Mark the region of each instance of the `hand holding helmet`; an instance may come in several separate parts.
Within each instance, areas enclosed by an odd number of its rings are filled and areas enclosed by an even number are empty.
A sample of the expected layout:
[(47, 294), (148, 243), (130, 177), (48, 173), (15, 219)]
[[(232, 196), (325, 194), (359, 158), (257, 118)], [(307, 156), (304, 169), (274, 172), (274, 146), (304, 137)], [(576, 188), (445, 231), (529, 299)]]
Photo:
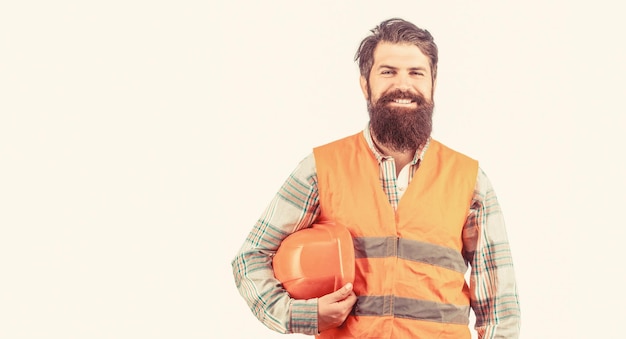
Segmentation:
[(355, 275), (355, 264), (354, 247), (351, 235), (344, 226), (332, 223), (317, 223), (308, 228), (294, 233), (283, 240), (273, 259), (274, 274), (291, 296), (296, 299), (305, 299), (318, 298), (318, 330), (321, 331), (339, 326), (345, 321), (357, 299), (352, 289)]

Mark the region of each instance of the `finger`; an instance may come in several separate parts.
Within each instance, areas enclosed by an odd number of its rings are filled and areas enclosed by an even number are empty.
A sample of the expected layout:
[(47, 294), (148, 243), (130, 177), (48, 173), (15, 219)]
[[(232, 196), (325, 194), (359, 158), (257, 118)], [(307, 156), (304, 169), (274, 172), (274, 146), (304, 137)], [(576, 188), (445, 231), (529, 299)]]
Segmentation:
[(357, 299), (356, 294), (352, 291), (351, 291), (348, 296), (344, 298), (344, 299), (337, 302), (343, 304), (344, 307), (346, 307), (350, 308), (356, 303)]
[(352, 293), (353, 295), (353, 285), (350, 283), (348, 283), (345, 285), (340, 289), (331, 294), (333, 295), (335, 301), (339, 301), (343, 300), (348, 297)]

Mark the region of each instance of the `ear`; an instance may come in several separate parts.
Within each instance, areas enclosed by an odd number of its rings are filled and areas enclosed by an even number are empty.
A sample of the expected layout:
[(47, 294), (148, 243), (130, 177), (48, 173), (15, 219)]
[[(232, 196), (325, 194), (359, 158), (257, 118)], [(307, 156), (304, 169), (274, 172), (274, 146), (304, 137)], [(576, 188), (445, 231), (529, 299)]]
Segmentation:
[(369, 100), (368, 88), (367, 79), (366, 80), (364, 76), (361, 76), (360, 79), (360, 86), (363, 94), (366, 100)]

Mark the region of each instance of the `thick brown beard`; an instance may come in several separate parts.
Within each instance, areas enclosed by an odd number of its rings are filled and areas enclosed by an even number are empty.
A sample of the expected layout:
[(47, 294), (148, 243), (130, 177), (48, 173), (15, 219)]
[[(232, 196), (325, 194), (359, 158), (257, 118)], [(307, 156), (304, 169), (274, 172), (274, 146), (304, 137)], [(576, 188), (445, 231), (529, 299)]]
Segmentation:
[[(414, 151), (426, 143), (432, 132), (432, 116), (434, 108), (434, 103), (425, 99), (421, 94), (416, 94), (399, 91), (385, 94), (374, 103), (368, 100), (368, 107), (371, 129), (377, 141), (383, 145), (399, 152)], [(417, 108), (402, 108), (387, 105), (389, 102), (396, 98), (401, 98), (414, 100), (417, 104)]]

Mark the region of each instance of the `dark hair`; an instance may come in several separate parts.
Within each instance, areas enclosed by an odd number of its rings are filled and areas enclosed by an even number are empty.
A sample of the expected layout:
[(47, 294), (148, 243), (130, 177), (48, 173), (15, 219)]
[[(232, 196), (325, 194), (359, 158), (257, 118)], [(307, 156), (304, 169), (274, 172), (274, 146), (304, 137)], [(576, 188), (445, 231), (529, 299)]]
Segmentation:
[(384, 21), (371, 30), (372, 34), (362, 40), (354, 59), (359, 63), (360, 74), (368, 81), (371, 69), (374, 62), (374, 51), (380, 42), (387, 42), (397, 44), (411, 44), (416, 46), (429, 58), (433, 82), (436, 77), (438, 57), (438, 49), (431, 34), (426, 30), (420, 28), (409, 22), (399, 18), (393, 18)]

